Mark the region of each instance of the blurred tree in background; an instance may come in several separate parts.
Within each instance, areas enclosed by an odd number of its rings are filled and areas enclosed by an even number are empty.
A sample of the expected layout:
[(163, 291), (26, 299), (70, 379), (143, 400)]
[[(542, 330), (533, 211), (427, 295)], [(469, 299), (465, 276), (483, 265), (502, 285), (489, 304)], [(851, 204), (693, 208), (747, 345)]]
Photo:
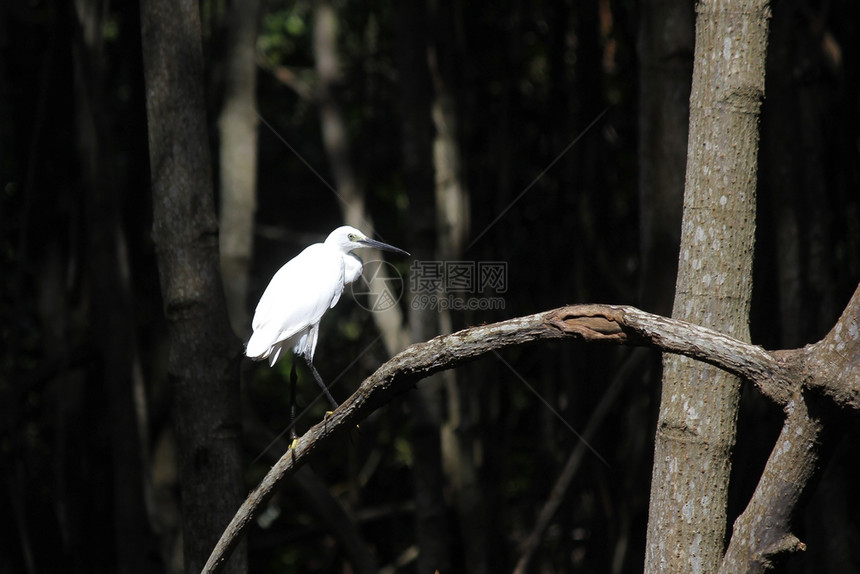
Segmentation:
[[(271, 276), (283, 263), (345, 221), (413, 253), (413, 260), (381, 265), (324, 319), (315, 363), (340, 401), (392, 354), (411, 343), (466, 327), (578, 302), (625, 303), (669, 315), (678, 261), (693, 55), (694, 6), (689, 2), (552, 1), (486, 5), (439, 0), (412, 2), (204, 2), (200, 3), (208, 141), (214, 193), (221, 226), (223, 280), (234, 329), (239, 333)], [(183, 414), (169, 362), (169, 325), (159, 279), (141, 37), (141, 8), (137, 3), (76, 2), (0, 3), (0, 515), (4, 516), (0, 571), (179, 572), (183, 569), (176, 420)], [(531, 538), (530, 572), (641, 572), (661, 375), (659, 355), (625, 349), (550, 344), (506, 352), (432, 378), (323, 450), (274, 499), (248, 536), (248, 565), (251, 572), (508, 571), (520, 562)], [(750, 340), (768, 348), (797, 348), (820, 339), (833, 325), (860, 279), (860, 66), (855, 3), (774, 3), (762, 110)], [(860, 431), (856, 422), (841, 428), (797, 526), (809, 549), (779, 564), (783, 572), (850, 572), (860, 568), (856, 446)], [(288, 360), (272, 369), (245, 361), (242, 369), (242, 492), (252, 488), (285, 448)], [(780, 408), (743, 386), (727, 512), (730, 524), (748, 502), (781, 425)], [(556, 415), (581, 432), (604, 409), (606, 417), (589, 442), (608, 464), (587, 452), (564, 487), (555, 516), (538, 537), (529, 537), (557, 479), (581, 442)], [(300, 369), (300, 406), (312, 405), (317, 390)], [(322, 417), (324, 406), (317, 402), (299, 421), (299, 433)], [(390, 291), (396, 304), (377, 298)]]

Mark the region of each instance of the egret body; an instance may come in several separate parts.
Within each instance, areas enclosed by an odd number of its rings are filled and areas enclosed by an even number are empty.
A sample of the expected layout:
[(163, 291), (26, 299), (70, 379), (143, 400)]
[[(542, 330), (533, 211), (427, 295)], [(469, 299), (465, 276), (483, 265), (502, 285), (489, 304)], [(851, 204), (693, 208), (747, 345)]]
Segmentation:
[[(313, 358), (318, 339), (319, 325), (324, 313), (338, 302), (346, 285), (355, 281), (362, 274), (363, 262), (351, 251), (361, 248), (374, 248), (409, 256), (406, 251), (372, 239), (353, 227), (343, 226), (332, 231), (324, 242), (310, 245), (278, 270), (265, 290), (256, 308), (252, 323), (253, 333), (246, 347), (245, 355), (255, 360), (268, 360), (273, 367), (288, 349), (304, 359), (317, 382), (334, 408), (338, 405), (332, 397), (313, 364)], [(294, 400), (295, 362), (291, 374), (292, 394)], [(294, 402), (291, 406), (294, 414)]]

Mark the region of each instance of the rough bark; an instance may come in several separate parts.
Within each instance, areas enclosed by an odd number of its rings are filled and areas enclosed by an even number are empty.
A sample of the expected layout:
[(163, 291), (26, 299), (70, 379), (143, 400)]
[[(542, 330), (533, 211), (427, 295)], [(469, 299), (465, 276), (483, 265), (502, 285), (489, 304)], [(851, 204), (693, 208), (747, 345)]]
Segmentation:
[[(860, 288), (859, 286), (838, 322), (822, 341), (798, 350), (772, 353), (799, 386), (786, 407), (787, 418), (756, 489), (747, 507), (734, 523), (733, 534), (720, 569), (721, 573), (760, 573), (770, 570), (779, 554), (804, 550), (806, 545), (792, 532), (791, 522), (801, 496), (805, 494), (820, 463), (820, 442), (828, 424), (832, 427), (838, 415), (833, 405), (857, 411), (860, 406), (860, 317)], [(823, 402), (822, 396), (833, 400)]]
[[(860, 317), (856, 314), (860, 301), (860, 287), (851, 305), (851, 322), (843, 325), (852, 338), (842, 335), (843, 348), (834, 338), (833, 348), (847, 357), (840, 366), (841, 372), (799, 372), (794, 364), (803, 361), (805, 350), (767, 352), (761, 348), (716, 331), (680, 320), (657, 316), (629, 306), (594, 305), (576, 305), (487, 325), (467, 329), (410, 346), (387, 362), (361, 384), (358, 390), (327, 418), (310, 429), (280, 459), (238, 510), (210, 556), (204, 572), (221, 572), (235, 545), (282, 480), (294, 472), (324, 442), (334, 435), (351, 428), (392, 399), (415, 388), (418, 381), (445, 369), (449, 369), (499, 349), (553, 339), (565, 339), (593, 343), (644, 346), (706, 362), (752, 383), (768, 398), (785, 407), (804, 385), (818, 393), (834, 386), (845, 387), (845, 392), (831, 395), (840, 407), (860, 410), (860, 379), (858, 373), (860, 350)], [(705, 391), (715, 382), (703, 379), (698, 389)]]
[[(141, 6), (142, 39), (153, 202), (153, 237), (156, 247), (163, 304), (169, 330), (168, 374), (172, 382), (180, 457), (185, 571), (199, 571), (218, 535), (243, 495), (240, 449), (239, 376), (241, 349), (229, 326), (220, 275), (217, 230), (204, 104), (201, 33), (197, 3), (190, 1), (145, 0)], [(231, 572), (246, 572), (245, 559), (241, 556), (231, 564)]]
[[(296, 498), (313, 513), (316, 519), (337, 541), (355, 574), (375, 574), (377, 570), (373, 554), (364, 538), (354, 516), (337, 497), (332, 494), (321, 477), (317, 476), (310, 467), (305, 466), (292, 475), (291, 488), (297, 489)], [(266, 460), (272, 465), (279, 461), (275, 452), (285, 452), (289, 447), (289, 443), (281, 439), (272, 442), (271, 433), (259, 424), (248, 425), (246, 418), (246, 439), (250, 444), (253, 451), (265, 453)]]
[(259, 0), (235, 0), (229, 7), (224, 100), (218, 124), (220, 140), (220, 245), (222, 274), (228, 311), (233, 331), (243, 340), (250, 326), (247, 302), (248, 277), (253, 247), (253, 227), (256, 204), (257, 134), (258, 121), (255, 109), (256, 89), (256, 75), (255, 56)]
[[(677, 278), (689, 118), (689, 102), (692, 74), (695, 30), (695, 4), (686, 0), (645, 0), (639, 11), (637, 50), (639, 68), (638, 103), (638, 140), (639, 250), (641, 266), (638, 303), (643, 309), (664, 315), (671, 314), (675, 282)], [(653, 424), (649, 410), (635, 407), (637, 401), (629, 401), (630, 409), (624, 416), (631, 421), (631, 426)], [(627, 483), (636, 484), (650, 474), (652, 461), (640, 455), (641, 462), (631, 469)], [(656, 381), (662, 376), (662, 368), (657, 358), (652, 358), (642, 375), (645, 380)], [(648, 385), (649, 400), (652, 404), (659, 399), (659, 386)], [(636, 496), (629, 496), (628, 500), (637, 500)]]
[(800, 496), (805, 490), (816, 468), (819, 458), (819, 441), (824, 428), (822, 419), (809, 411), (807, 400), (799, 393), (787, 407), (788, 415), (754, 495), (742, 516), (735, 522), (732, 539), (718, 572), (725, 573), (744, 573), (763, 572), (773, 566), (773, 559), (781, 553), (805, 550), (805, 545), (791, 531), (791, 518)]
[[(743, 340), (749, 340), (748, 319), (752, 288), (752, 265), (755, 223), (755, 201), (759, 111), (764, 89), (764, 68), (769, 16), (768, 2), (719, 0), (698, 2), (693, 80), (690, 102), (690, 124), (681, 247), (673, 317), (708, 326)], [(645, 564), (645, 572), (715, 572), (723, 555), (731, 456), (735, 441), (740, 380), (714, 368), (672, 355), (664, 358), (663, 386), (655, 446)]]
[[(813, 345), (803, 348), (803, 353), (798, 361), (800, 370), (798, 374), (809, 388), (817, 390), (830, 398), (834, 403), (842, 408), (849, 408), (855, 411), (860, 410), (860, 333), (860, 286), (858, 286), (836, 325), (831, 329), (823, 340)], [(791, 361), (790, 356), (785, 361)]]

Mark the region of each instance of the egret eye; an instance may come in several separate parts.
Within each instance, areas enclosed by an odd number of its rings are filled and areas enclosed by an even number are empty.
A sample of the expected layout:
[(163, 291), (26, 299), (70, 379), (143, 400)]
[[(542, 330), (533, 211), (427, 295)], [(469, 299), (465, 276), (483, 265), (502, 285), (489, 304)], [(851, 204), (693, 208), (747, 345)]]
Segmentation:
[(358, 240), (358, 238), (356, 234), (351, 233), (348, 235), (348, 239), (353, 242)]

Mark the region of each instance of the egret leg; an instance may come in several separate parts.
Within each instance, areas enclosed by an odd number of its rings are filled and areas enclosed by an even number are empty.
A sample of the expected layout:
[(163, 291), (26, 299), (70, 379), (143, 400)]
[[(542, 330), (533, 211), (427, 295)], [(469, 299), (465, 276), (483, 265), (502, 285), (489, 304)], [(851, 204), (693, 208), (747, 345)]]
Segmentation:
[(332, 406), (333, 409), (336, 409), (339, 405), (332, 396), (329, 391), (322, 379), (320, 375), (314, 366), (311, 360), (306, 357), (305, 360), (309, 369), (312, 373), (318, 385)]
[(296, 429), (296, 384), (297, 380), (296, 367), (296, 362), (294, 357), (291, 369), (290, 376), (290, 435), (292, 440), (291, 449), (298, 437)]

